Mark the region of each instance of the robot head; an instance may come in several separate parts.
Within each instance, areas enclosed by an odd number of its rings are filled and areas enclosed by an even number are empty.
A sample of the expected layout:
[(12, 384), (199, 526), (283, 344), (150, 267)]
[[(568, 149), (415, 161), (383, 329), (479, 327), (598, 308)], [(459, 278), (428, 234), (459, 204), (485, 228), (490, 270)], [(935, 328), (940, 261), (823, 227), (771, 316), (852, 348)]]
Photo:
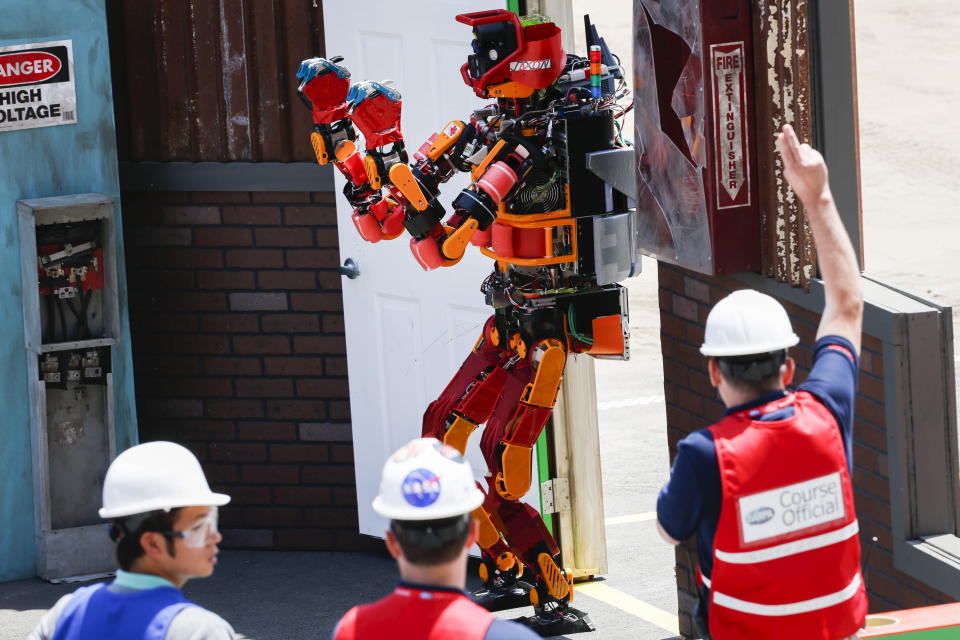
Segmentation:
[(562, 72), (566, 56), (562, 48), (560, 30), (553, 22), (545, 22), (523, 26), (515, 13), (506, 10), (498, 9), (457, 15), (455, 20), (473, 27), (475, 39), (472, 44), (474, 53), (468, 56), (468, 62), (461, 67), (461, 73), (465, 83), (473, 88), (478, 97), (528, 97), (535, 90), (549, 87)]

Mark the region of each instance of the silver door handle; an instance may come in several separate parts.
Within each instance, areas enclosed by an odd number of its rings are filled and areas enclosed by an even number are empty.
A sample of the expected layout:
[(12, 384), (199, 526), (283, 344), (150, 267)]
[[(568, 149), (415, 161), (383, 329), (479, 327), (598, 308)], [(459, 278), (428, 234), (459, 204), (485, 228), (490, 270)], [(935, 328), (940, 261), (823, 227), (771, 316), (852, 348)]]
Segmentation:
[(338, 272), (342, 275), (350, 279), (356, 279), (360, 274), (359, 264), (352, 258), (348, 257), (344, 262), (342, 266), (338, 268)]

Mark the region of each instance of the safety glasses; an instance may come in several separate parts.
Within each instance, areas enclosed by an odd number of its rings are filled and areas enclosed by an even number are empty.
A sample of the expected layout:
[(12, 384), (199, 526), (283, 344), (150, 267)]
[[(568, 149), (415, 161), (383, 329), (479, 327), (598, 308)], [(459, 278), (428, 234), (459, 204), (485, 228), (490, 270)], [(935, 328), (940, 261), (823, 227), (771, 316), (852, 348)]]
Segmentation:
[(207, 545), (210, 540), (218, 533), (217, 522), (218, 524), (218, 509), (214, 506), (206, 516), (188, 529), (180, 531), (168, 531), (160, 532), (167, 536), (181, 538), (186, 546), (190, 548), (201, 548)]

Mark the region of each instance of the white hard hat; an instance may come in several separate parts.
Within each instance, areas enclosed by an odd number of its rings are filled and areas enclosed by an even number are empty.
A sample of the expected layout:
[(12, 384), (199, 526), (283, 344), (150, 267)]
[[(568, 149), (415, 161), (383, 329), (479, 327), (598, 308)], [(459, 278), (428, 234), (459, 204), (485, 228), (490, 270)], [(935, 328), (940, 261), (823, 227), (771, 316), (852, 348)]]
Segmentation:
[(716, 357), (749, 355), (773, 352), (795, 346), (799, 341), (798, 336), (794, 333), (788, 316), (782, 305), (772, 297), (750, 289), (736, 291), (719, 301), (708, 314), (705, 330), (705, 340), (700, 350), (703, 355)]
[(179, 444), (163, 441), (156, 441), (135, 446), (123, 452), (112, 462), (105, 477), (103, 489), (103, 506), (99, 511), (100, 517), (106, 519), (119, 518), (159, 510), (169, 511), (174, 508), (192, 506), (220, 506), (230, 502), (230, 496), (211, 491), (198, 461), (192, 452)]
[(383, 468), (379, 492), (372, 505), (375, 512), (392, 520), (422, 521), (449, 518), (469, 513), (483, 502), (483, 493), (477, 488), (470, 463), (462, 457), (458, 451), (434, 438), (420, 438), (412, 441), (397, 451), (388, 459)]

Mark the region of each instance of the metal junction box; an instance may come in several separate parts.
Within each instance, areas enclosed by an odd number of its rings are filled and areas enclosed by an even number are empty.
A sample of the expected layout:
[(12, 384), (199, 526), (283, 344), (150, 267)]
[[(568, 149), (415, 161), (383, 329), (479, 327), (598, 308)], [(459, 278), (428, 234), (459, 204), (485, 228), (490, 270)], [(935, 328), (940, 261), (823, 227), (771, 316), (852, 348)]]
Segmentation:
[(38, 509), (37, 574), (49, 580), (107, 572), (114, 568), (113, 546), (98, 515), (105, 472), (116, 453), (112, 351), (120, 337), (113, 199), (101, 194), (82, 194), (17, 201), (20, 236), (21, 271), (35, 495)]

